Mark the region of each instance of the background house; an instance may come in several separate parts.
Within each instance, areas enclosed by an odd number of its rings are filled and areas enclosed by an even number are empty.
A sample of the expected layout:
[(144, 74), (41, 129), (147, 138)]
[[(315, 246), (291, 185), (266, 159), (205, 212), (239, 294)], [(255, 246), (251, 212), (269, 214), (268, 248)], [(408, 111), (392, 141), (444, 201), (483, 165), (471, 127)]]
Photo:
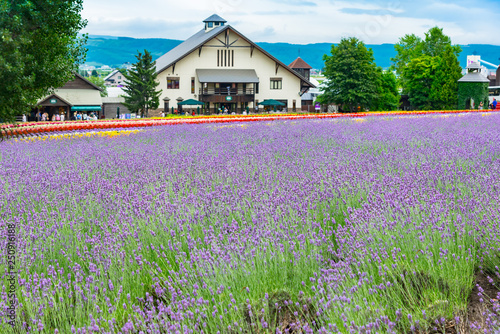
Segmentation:
[(50, 120), (55, 113), (64, 114), (67, 121), (76, 112), (93, 112), (100, 113), (102, 102), (100, 92), (101, 94), (102, 89), (86, 79), (79, 74), (75, 73), (74, 79), (68, 82), (62, 87), (55, 89), (53, 93), (42, 98), (37, 103), (37, 108), (33, 109), (30, 116), (30, 119), (35, 120), (35, 114), (38, 110), (49, 113), (49, 118)]
[(117, 87), (124, 86), (125, 84), (125, 77), (123, 74), (120, 70), (114, 70), (114, 71), (104, 78), (105, 84), (107, 86), (113, 87)]

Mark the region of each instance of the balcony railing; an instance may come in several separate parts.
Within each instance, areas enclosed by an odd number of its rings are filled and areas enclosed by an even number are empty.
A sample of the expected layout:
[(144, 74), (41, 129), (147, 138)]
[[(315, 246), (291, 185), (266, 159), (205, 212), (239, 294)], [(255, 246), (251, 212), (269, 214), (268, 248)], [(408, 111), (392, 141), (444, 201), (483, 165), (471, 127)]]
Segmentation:
[(254, 95), (254, 89), (252, 88), (245, 88), (247, 89), (239, 88), (216, 88), (208, 87), (206, 88), (201, 88), (200, 91), (200, 95)]

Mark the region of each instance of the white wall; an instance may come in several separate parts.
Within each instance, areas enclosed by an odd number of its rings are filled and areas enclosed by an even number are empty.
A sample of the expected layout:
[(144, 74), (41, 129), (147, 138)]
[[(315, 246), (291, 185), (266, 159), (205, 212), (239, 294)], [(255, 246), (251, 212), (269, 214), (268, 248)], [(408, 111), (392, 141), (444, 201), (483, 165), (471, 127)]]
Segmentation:
[(102, 100), (100, 95), (100, 91), (96, 89), (57, 89), (53, 92), (73, 105), (78, 106), (97, 106), (102, 104)]

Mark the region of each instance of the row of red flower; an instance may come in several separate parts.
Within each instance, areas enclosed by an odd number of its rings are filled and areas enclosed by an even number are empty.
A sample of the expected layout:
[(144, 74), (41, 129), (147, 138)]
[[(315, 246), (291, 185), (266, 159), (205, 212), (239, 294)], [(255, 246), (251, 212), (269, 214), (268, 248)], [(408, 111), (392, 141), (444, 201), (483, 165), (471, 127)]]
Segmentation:
[(490, 110), (449, 110), (447, 111), (415, 111), (358, 113), (352, 114), (291, 114), (269, 115), (237, 115), (217, 117), (211, 116), (192, 117), (182, 118), (160, 118), (133, 120), (114, 120), (92, 121), (53, 122), (10, 124), (1, 125), (0, 129), (6, 137), (28, 135), (53, 132), (74, 131), (81, 131), (99, 129), (132, 128), (183, 124), (220, 123), (238, 122), (261, 121), (284, 119), (302, 119), (325, 118), (354, 117), (381, 116), (440, 114), (480, 112), (493, 112)]

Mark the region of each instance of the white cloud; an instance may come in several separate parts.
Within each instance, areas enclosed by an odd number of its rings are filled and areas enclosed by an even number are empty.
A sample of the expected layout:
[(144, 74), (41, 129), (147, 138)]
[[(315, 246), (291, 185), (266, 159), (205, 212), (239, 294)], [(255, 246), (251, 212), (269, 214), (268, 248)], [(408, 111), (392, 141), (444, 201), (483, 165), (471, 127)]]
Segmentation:
[(371, 44), (394, 43), (405, 34), (414, 33), (421, 36), (431, 27), (436, 26), (443, 27), (454, 43), (468, 44), (479, 43), (498, 43), (495, 38), (500, 32), (500, 27), (495, 22), (500, 9), (498, 2), (484, 0), (472, 2), (444, 0), (438, 1), (425, 0), (415, 1), (390, 0), (370, 1), (357, 0), (349, 1), (321, 0), (192, 0), (188, 1), (156, 0), (84, 0), (84, 10), (82, 15), (90, 21), (85, 31), (92, 34), (125, 36), (140, 38), (152, 37), (178, 39), (186, 39), (203, 27), (202, 20), (214, 13), (219, 14), (238, 30), (253, 40), (260, 42), (280, 42), (299, 43), (338, 42), (341, 37), (356, 36)]

